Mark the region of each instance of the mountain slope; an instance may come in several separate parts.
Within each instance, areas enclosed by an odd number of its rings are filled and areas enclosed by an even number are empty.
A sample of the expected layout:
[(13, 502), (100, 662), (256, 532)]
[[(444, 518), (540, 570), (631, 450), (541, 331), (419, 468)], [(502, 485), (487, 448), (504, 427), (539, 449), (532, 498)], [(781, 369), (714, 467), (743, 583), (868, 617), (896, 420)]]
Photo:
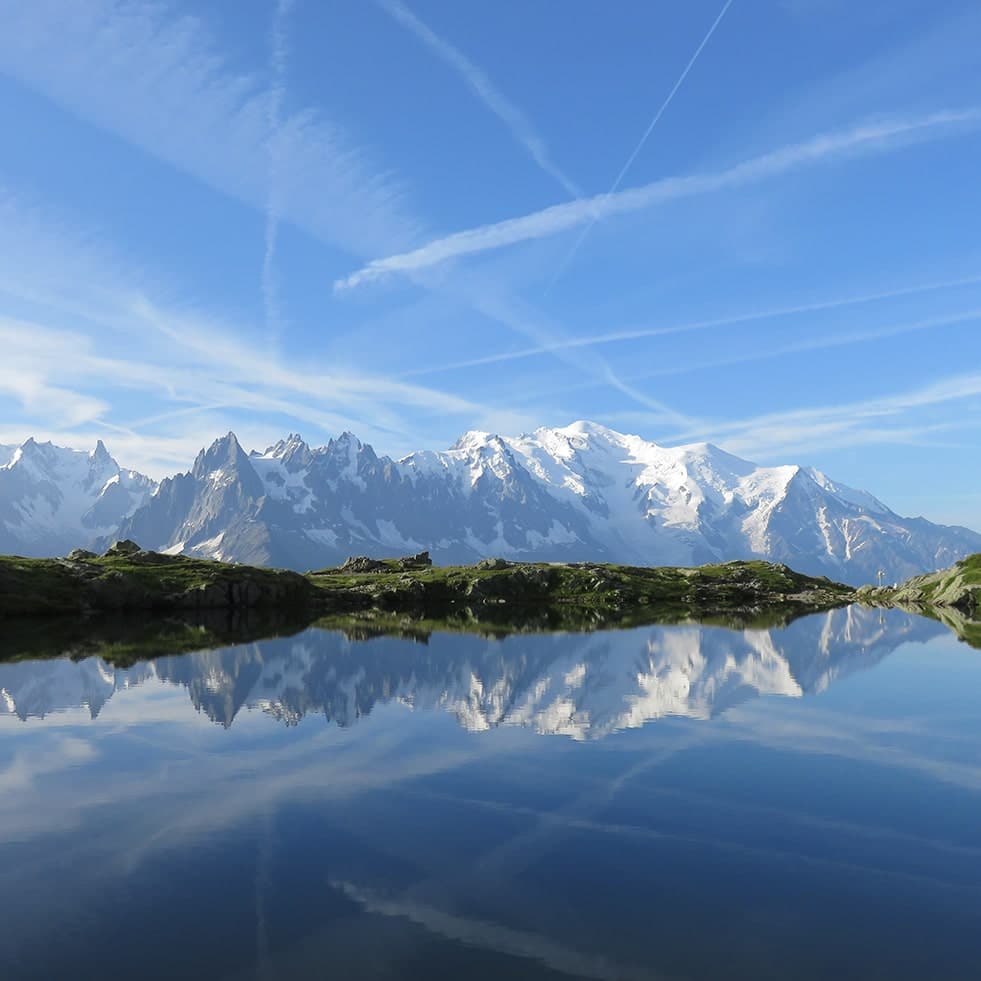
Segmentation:
[(261, 453), (245, 454), (231, 432), (199, 455), (192, 472), (165, 481), (147, 505), (124, 522), (119, 533), (149, 547), (211, 557), (305, 568), (337, 563), (350, 554), (393, 555), (428, 549), (438, 563), (467, 563), (488, 556), (545, 560), (602, 560), (623, 563), (689, 565), (740, 558), (776, 559), (805, 572), (855, 584), (875, 581), (880, 568), (890, 582), (947, 565), (981, 548), (981, 534), (898, 516), (873, 496), (838, 483), (815, 470), (796, 466), (760, 467), (706, 443), (668, 448), (591, 423), (581, 422), (559, 429), (543, 429), (515, 438), (470, 431), (446, 452), (417, 452), (397, 461), (379, 456), (348, 432), (317, 449), (293, 435)]
[(100, 440), (94, 450), (88, 453), (57, 447), (49, 442), (39, 443), (31, 438), (18, 447), (0, 447), (0, 551), (31, 556), (58, 555), (115, 531), (122, 521), (148, 500), (155, 486), (153, 481), (141, 474), (120, 468)]

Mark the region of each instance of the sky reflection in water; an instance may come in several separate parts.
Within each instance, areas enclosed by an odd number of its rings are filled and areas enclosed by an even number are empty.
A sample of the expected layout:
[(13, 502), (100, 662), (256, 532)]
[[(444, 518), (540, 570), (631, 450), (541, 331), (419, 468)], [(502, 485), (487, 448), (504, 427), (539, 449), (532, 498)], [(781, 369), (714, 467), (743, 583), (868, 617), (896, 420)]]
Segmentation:
[(806, 618), (778, 631), (733, 631), (712, 627), (656, 627), (582, 635), (516, 636), (501, 641), (435, 634), (426, 645), (387, 637), (360, 643), (323, 631), (177, 657), (116, 671), (96, 659), (0, 664), (0, 901), (5, 912), (4, 977), (678, 978), (981, 977), (981, 699), (981, 653), (960, 644), (938, 624), (905, 615), (852, 609)]

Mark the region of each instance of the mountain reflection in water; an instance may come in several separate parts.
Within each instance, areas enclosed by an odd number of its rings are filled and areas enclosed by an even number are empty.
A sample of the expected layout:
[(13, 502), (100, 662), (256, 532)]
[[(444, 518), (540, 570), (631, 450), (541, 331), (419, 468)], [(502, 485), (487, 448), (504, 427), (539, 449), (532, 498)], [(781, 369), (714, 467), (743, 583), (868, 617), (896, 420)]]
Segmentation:
[(437, 709), (451, 713), (466, 730), (479, 731), (502, 725), (522, 725), (543, 733), (591, 739), (667, 716), (707, 719), (749, 698), (761, 695), (799, 696), (821, 692), (839, 676), (870, 667), (905, 641), (926, 640), (945, 631), (940, 624), (907, 614), (879, 612), (856, 606), (802, 618), (783, 628), (735, 630), (709, 626), (661, 626), (579, 634), (521, 634), (493, 640), (471, 635), (433, 634), (416, 643), (384, 636), (366, 642), (352, 641), (343, 633), (312, 628), (293, 636), (156, 659), (122, 670), (98, 658), (0, 664), (0, 709), (24, 719), (82, 705), (95, 717), (116, 693), (153, 680), (186, 687), (194, 707), (227, 728), (243, 709), (260, 710), (290, 725), (313, 713), (341, 726), (351, 726), (381, 702), (397, 701), (421, 709)]

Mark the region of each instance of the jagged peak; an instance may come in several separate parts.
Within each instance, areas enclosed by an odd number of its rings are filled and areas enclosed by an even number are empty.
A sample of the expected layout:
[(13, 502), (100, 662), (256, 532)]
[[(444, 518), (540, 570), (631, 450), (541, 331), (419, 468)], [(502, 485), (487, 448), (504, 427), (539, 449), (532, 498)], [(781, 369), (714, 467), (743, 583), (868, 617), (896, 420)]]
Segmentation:
[(261, 457), (279, 459), (284, 459), (292, 456), (297, 453), (307, 453), (311, 451), (310, 447), (300, 434), (291, 432), (285, 439), (281, 439), (269, 446), (262, 452), (252, 451), (249, 455), (253, 457)]
[(330, 443), (336, 446), (338, 445), (343, 446), (352, 445), (358, 449), (362, 448), (364, 444), (355, 434), (348, 430), (345, 430), (339, 435), (331, 440)]
[(196, 459), (192, 472), (199, 475), (202, 473), (217, 469), (226, 463), (237, 467), (241, 462), (249, 460), (234, 432), (230, 431), (227, 434), (214, 440), (210, 447), (200, 450)]
[(20, 445), (18, 457), (31, 459), (42, 458), (47, 458), (51, 456), (55, 448), (51, 441), (39, 442), (34, 436), (30, 436)]
[(490, 451), (510, 453), (507, 441), (498, 434), (477, 430), (471, 430), (462, 434), (450, 449), (451, 451), (474, 452), (482, 452)]
[(113, 469), (118, 470), (118, 465), (115, 460), (109, 452), (102, 440), (98, 439), (95, 448), (89, 454), (89, 459), (92, 464)]

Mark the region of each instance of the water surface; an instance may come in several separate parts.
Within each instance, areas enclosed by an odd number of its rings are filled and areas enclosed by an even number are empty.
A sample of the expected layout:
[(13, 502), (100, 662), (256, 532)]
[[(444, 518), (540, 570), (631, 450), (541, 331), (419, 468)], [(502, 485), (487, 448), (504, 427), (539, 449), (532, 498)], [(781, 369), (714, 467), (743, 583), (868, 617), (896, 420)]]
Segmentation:
[(780, 630), (685, 626), (491, 639), (436, 633), (423, 643), (389, 637), (361, 641), (313, 628), (291, 637), (167, 657), (116, 670), (98, 658), (0, 663), (0, 894), (3, 978), (565, 978), (634, 979), (981, 978), (981, 656), (930, 620), (854, 608), (804, 618)]

